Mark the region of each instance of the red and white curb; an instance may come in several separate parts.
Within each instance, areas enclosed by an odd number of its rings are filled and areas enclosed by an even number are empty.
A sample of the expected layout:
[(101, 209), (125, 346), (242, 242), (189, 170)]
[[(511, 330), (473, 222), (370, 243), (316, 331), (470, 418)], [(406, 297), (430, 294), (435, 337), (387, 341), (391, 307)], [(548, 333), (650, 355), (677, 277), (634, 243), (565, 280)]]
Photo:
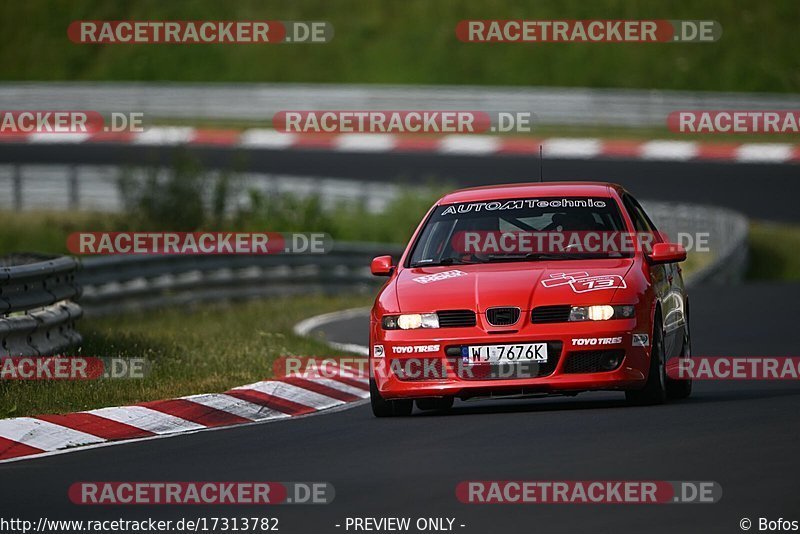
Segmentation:
[(261, 423), (308, 415), (356, 403), (369, 397), (368, 379), (343, 369), (332, 378), (288, 378), (262, 381), (232, 389), (223, 393), (194, 395), (173, 399), (148, 402), (130, 406), (102, 408), (88, 411), (58, 415), (44, 415), (0, 420), (0, 463), (68, 452), (85, 448), (162, 437), (245, 424)]
[(471, 134), (429, 136), (361, 133), (313, 134), (284, 133), (271, 129), (230, 130), (183, 127), (154, 127), (140, 133), (38, 133), (0, 136), (0, 141), (44, 144), (117, 143), (146, 146), (174, 146), (183, 145), (281, 150), (308, 149), (363, 153), (407, 153), (422, 152), (457, 155), (536, 155), (541, 144), (546, 158), (573, 159), (610, 158), (671, 161), (723, 161), (749, 163), (800, 163), (800, 144), (788, 143), (771, 143), (703, 142), (671, 140), (638, 141), (592, 138), (539, 138), (511, 137)]

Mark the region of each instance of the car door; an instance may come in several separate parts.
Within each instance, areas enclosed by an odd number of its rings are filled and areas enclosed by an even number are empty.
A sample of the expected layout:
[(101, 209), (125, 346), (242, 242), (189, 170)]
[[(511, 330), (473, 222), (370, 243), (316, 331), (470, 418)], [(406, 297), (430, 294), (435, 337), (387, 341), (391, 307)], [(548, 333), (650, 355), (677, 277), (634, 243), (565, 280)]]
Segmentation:
[[(684, 290), (678, 264), (649, 265), (651, 279), (658, 298), (661, 303), (662, 317), (665, 335), (665, 352), (669, 357), (678, 356), (682, 346), (685, 323), (685, 299)], [(627, 193), (623, 198), (623, 202), (633, 222), (637, 232), (653, 237), (652, 242), (644, 239), (643, 248), (646, 253), (650, 251), (653, 243), (664, 241), (657, 229), (637, 200)]]

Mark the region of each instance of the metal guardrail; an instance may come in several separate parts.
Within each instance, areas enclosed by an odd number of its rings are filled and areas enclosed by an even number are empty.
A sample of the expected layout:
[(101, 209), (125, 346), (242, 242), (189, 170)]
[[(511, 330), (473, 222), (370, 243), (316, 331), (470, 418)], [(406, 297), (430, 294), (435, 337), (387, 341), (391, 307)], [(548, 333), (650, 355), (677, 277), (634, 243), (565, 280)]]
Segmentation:
[(75, 329), (75, 321), (82, 316), (81, 306), (69, 300), (79, 298), (81, 291), (75, 277), (79, 262), (70, 256), (50, 259), (42, 258), (19, 265), (0, 267), (0, 356), (24, 356), (53, 354), (81, 341), (81, 336)]
[[(337, 243), (332, 252), (324, 255), (182, 256), (169, 255), (96, 257), (84, 260), (79, 282), (85, 287), (81, 303), (88, 314), (108, 314), (124, 310), (147, 309), (168, 305), (184, 305), (224, 299), (240, 300), (278, 295), (289, 295), (315, 292), (370, 291), (378, 281), (369, 272), (369, 262), (373, 256), (389, 254), (398, 259), (404, 248), (399, 246), (357, 243)], [(680, 233), (693, 234), (707, 231), (712, 260), (687, 278), (689, 283), (732, 282), (742, 279), (747, 261), (747, 221), (745, 217), (730, 210), (712, 207), (654, 202), (646, 202), (646, 209), (659, 227), (674, 238)]]
[(703, 232), (708, 233), (708, 245), (712, 255), (711, 260), (688, 275), (687, 280), (691, 285), (737, 283), (743, 279), (748, 265), (749, 251), (748, 243), (749, 229), (748, 219), (742, 214), (730, 209), (713, 206), (705, 206), (693, 204), (666, 204), (646, 202), (644, 206), (656, 225), (673, 239), (679, 233)]
[(137, 83), (38, 82), (34, 83), (5, 83), (0, 86), (0, 96), (4, 109), (51, 109), (55, 101), (63, 109), (91, 109), (103, 113), (133, 111), (143, 112), (146, 119), (218, 119), (244, 121), (269, 121), (277, 111), (301, 109), (328, 109), (332, 110), (443, 109), (519, 112), (532, 112), (536, 118), (533, 124), (646, 127), (663, 127), (669, 112), (685, 109), (777, 109), (790, 110), (800, 108), (800, 94), (778, 95), (773, 94), (539, 87), (527, 87), (301, 84)]
[(368, 291), (374, 288), (375, 280), (370, 273), (369, 264), (372, 257), (384, 254), (401, 255), (402, 246), (361, 243), (337, 243), (328, 254), (183, 256), (179, 255), (117, 256), (86, 258), (79, 279), (84, 289), (81, 304), (89, 315), (104, 315), (123, 311), (142, 310), (171, 305), (187, 305), (220, 300), (243, 300), (273, 296), (313, 293), (335, 293), (345, 291)]
[[(73, 324), (83, 314), (101, 315), (173, 305), (190, 305), (222, 300), (242, 300), (280, 295), (371, 291), (379, 281), (370, 275), (369, 264), (372, 257), (386, 253), (398, 258), (403, 251), (400, 246), (363, 243), (337, 243), (329, 254), (188, 256), (182, 255), (111, 256), (84, 259), (80, 271), (74, 258), (60, 258), (0, 269), (0, 305), (4, 306), (0, 321), (0, 356), (51, 354), (82, 341)], [(713, 260), (688, 276), (688, 284), (740, 281), (746, 268), (748, 223), (744, 216), (727, 209), (694, 205), (647, 202), (646, 209), (661, 230), (674, 237), (679, 233), (694, 234), (707, 231)], [(80, 297), (80, 306), (68, 300)]]

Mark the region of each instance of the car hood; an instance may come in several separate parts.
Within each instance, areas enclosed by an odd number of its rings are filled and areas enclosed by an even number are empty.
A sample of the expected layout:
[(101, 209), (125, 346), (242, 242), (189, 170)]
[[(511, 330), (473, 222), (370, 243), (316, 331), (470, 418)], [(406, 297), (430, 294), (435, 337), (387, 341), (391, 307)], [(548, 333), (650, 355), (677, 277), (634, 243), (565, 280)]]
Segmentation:
[(401, 312), (422, 312), (449, 309), (467, 309), (483, 312), (488, 308), (500, 306), (515, 306), (524, 311), (530, 310), (537, 306), (567, 304), (575, 305), (611, 302), (617, 290), (627, 287), (625, 277), (635, 262), (632, 258), (623, 259), (569, 260), (534, 262), (519, 262), (412, 268), (401, 270), (395, 281), (396, 294)]

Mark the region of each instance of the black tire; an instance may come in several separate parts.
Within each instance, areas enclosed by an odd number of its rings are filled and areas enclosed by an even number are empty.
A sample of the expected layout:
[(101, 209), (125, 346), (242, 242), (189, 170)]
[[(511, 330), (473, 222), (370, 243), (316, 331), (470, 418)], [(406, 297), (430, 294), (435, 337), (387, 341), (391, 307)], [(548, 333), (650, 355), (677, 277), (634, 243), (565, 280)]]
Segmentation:
[(413, 400), (386, 400), (380, 394), (374, 379), (370, 379), (370, 398), (372, 411), (375, 417), (409, 416), (413, 410)]
[(454, 403), (454, 397), (443, 397), (441, 398), (425, 398), (416, 400), (416, 405), (418, 409), (425, 411), (439, 410), (444, 411), (451, 409)]
[(645, 387), (639, 390), (629, 390), (625, 392), (627, 401), (632, 404), (637, 405), (654, 405), (663, 404), (666, 400), (667, 396), (666, 391), (666, 381), (667, 383), (663, 337), (663, 329), (661, 323), (660, 317), (657, 317), (654, 326), (654, 330), (651, 339), (651, 352), (650, 365), (648, 377)]
[[(667, 376), (667, 397), (670, 399), (686, 399), (691, 395), (692, 389), (692, 379), (672, 379)], [(687, 321), (682, 350), (681, 355), (681, 359), (687, 359), (691, 358), (691, 340), (688, 323), (688, 316)]]

